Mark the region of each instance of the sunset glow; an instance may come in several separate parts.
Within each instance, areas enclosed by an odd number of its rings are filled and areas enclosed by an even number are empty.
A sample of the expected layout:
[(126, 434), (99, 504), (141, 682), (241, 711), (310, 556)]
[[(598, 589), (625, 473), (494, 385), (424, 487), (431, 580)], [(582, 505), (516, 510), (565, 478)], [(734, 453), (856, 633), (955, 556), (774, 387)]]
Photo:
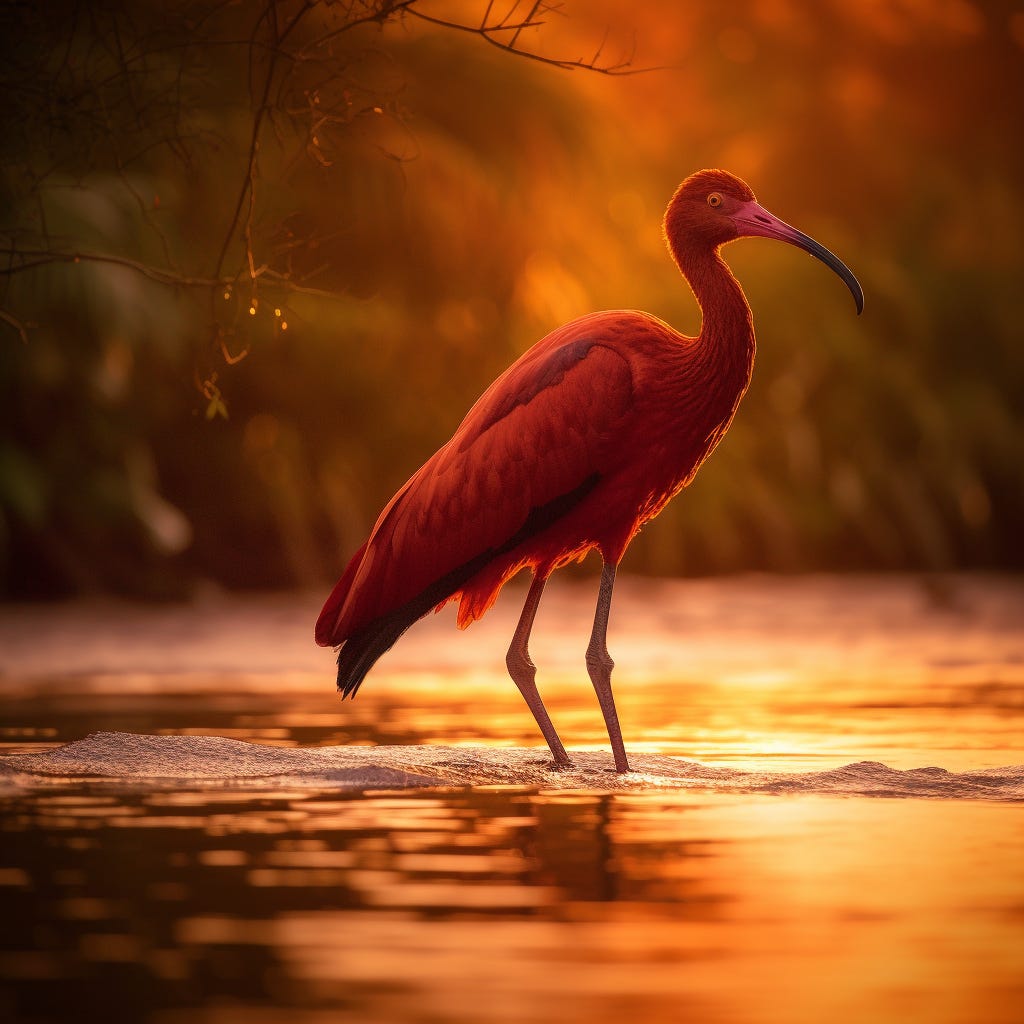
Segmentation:
[(0, 1021), (189, 1024), (1020, 1024), (1024, 1005), (1024, 487), (1024, 302), (1024, 0), (563, 0), (63, 0), (1, 5), (0, 375)]

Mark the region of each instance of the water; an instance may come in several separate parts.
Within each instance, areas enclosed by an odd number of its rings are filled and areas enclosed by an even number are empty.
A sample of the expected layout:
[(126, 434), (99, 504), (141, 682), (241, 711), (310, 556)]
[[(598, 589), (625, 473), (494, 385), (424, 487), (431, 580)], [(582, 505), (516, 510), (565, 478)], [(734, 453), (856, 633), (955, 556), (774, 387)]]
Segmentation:
[(264, 787), (268, 785), (328, 789), (333, 791), (498, 786), (551, 790), (627, 792), (693, 790), (704, 792), (748, 792), (779, 795), (792, 793), (1024, 801), (1024, 765), (952, 773), (937, 766), (900, 771), (876, 762), (861, 762), (824, 770), (803, 772), (719, 767), (675, 757), (633, 755), (629, 774), (617, 774), (608, 753), (575, 750), (572, 767), (555, 769), (546, 750), (513, 748), (448, 747), (435, 745), (354, 747), (275, 747), (216, 736), (149, 735), (115, 732), (99, 732), (55, 749), (9, 756), (0, 763), (0, 792), (59, 787), (86, 782), (93, 787), (159, 789)]
[(935, 581), (759, 579), (670, 584), (625, 580), (613, 612), (610, 646), (618, 663), (616, 689), (634, 776), (615, 776), (582, 662), (593, 586), (556, 587), (537, 620), (540, 685), (577, 768), (554, 773), (501, 663), (517, 610), (514, 597), (464, 635), (445, 616), (428, 621), (389, 655), (353, 704), (331, 692), (329, 655), (308, 645), (315, 598), (226, 599), (183, 610), (94, 605), (59, 609), (11, 608), (0, 619), (0, 1020), (421, 1022), (824, 1021), (1021, 1022), (1024, 1018), (1024, 588), (1016, 581), (957, 577)]

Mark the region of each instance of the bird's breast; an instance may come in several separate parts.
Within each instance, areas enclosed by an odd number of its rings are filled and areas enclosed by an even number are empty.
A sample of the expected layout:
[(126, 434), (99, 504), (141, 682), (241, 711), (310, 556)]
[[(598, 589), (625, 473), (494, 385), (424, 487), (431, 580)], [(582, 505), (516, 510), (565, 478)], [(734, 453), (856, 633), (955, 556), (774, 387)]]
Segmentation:
[(689, 482), (726, 433), (750, 379), (750, 366), (739, 368), (739, 372), (716, 374), (696, 340), (686, 339), (671, 346), (649, 346), (634, 366), (634, 396), (628, 443), (629, 458), (620, 473), (632, 483), (636, 503), (642, 521), (658, 513), (667, 501)]

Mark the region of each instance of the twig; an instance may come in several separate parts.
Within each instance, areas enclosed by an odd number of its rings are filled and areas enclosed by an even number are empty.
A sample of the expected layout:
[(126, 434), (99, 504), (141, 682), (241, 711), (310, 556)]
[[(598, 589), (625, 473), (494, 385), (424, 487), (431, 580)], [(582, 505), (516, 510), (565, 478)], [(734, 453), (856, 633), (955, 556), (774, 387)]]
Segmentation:
[(376, 22), (382, 24), (389, 18), (411, 8), (419, 0), (399, 0), (399, 2), (387, 3), (382, 3), (379, 9), (348, 22), (337, 28), (320, 36), (308, 43), (295, 54), (289, 54), (295, 59), (302, 60), (312, 50), (322, 47), (343, 34), (359, 26)]
[[(553, 8), (535, 0), (528, 15), (514, 24), (508, 23), (509, 14), (496, 23), (487, 24), (486, 18), (479, 24), (467, 24), (423, 13), (414, 6), (405, 7), (403, 11), (414, 17), (437, 26), (480, 36), (491, 45), (506, 52), (564, 70), (580, 69), (611, 76), (621, 76), (645, 73), (664, 69), (659, 66), (636, 68), (631, 67), (632, 58), (604, 65), (582, 59), (571, 59), (548, 57), (531, 50), (522, 49), (516, 44), (522, 29), (538, 27), (543, 24), (537, 15)], [(514, 32), (511, 41), (506, 42), (495, 37), (495, 32)], [(603, 41), (597, 55), (599, 56), (604, 47)], [(491, 7), (489, 3), (486, 14), (490, 13)]]
[(27, 325), (5, 310), (0, 309), (0, 320), (6, 323), (16, 331), (24, 344), (28, 344), (29, 340), (26, 328)]
[(281, 46), (313, 4), (307, 0), (280, 34), (276, 33), (276, 0), (269, 0), (275, 32), (274, 46), (270, 53), (261, 99), (254, 114), (247, 165), (247, 172), (242, 184), (230, 222), (215, 266), (214, 277), (219, 278), (229, 249), (234, 238), (245, 199), (254, 186), (260, 132), (263, 120), (268, 110), (268, 101), (275, 74), (278, 59), (281, 54)]
[[(42, 250), (7, 250), (8, 260), (21, 260), (0, 268), (0, 277), (9, 276), (43, 266), (60, 263), (99, 263), (126, 267), (160, 284), (194, 288), (221, 288), (236, 285), (236, 278), (232, 276), (204, 277), (187, 275), (128, 258), (109, 254), (85, 251), (65, 252)], [(343, 292), (307, 286), (265, 265), (253, 268), (253, 277), (263, 278), (287, 292), (324, 298), (339, 299), (343, 297)]]

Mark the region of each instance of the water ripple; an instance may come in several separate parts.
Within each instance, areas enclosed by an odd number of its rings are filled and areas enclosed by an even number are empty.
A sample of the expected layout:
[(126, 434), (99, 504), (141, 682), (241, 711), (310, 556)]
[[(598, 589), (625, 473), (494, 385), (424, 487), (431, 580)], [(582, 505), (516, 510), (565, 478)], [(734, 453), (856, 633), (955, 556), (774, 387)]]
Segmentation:
[(823, 771), (785, 772), (719, 767), (670, 756), (644, 755), (632, 757), (633, 772), (621, 777), (613, 771), (610, 754), (597, 751), (573, 751), (574, 767), (556, 771), (545, 751), (525, 748), (453, 747), (432, 745), (283, 747), (267, 746), (219, 736), (147, 735), (122, 732), (95, 732), (86, 738), (47, 750), (8, 757), (0, 761), (0, 782), (6, 789), (58, 785), (72, 781), (114, 782), (147, 788), (276, 785), (348, 790), (402, 789), (416, 787), (513, 786), (551, 790), (696, 790), (929, 798), (1024, 801), (1024, 765), (955, 773), (936, 766), (899, 771), (875, 761), (862, 761)]

